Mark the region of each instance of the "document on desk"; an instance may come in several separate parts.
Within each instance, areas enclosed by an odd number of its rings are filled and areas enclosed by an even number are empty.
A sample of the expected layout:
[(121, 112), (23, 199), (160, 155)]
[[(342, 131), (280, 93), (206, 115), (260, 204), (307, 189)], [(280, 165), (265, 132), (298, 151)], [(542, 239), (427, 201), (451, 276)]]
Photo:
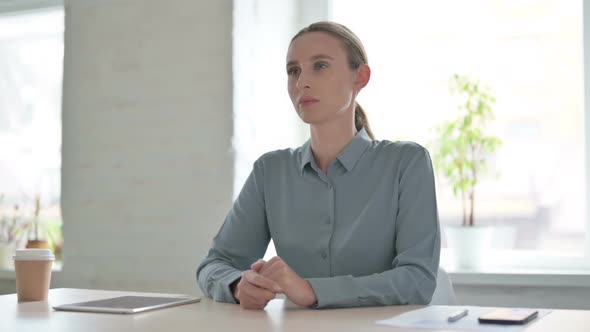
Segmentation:
[[(457, 330), (499, 331), (516, 332), (521, 331), (531, 326), (551, 312), (551, 310), (545, 310), (539, 309), (537, 318), (527, 324), (521, 325), (479, 324), (478, 317), (497, 308), (493, 307), (461, 306), (430, 306), (421, 309), (415, 310), (384, 320), (376, 321), (376, 324), (396, 327), (434, 329)], [(448, 317), (459, 310), (468, 309), (468, 315), (454, 322), (449, 322)]]

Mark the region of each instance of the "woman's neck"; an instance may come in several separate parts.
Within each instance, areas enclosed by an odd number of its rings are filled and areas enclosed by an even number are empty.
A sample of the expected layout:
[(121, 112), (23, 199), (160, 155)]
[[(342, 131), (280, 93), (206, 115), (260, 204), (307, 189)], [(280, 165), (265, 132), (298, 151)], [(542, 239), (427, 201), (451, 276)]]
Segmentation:
[(332, 121), (321, 124), (315, 124), (310, 126), (311, 146), (314, 158), (316, 162), (322, 171), (327, 175), (329, 166), (344, 149), (353, 139), (357, 133), (353, 120), (349, 121)]

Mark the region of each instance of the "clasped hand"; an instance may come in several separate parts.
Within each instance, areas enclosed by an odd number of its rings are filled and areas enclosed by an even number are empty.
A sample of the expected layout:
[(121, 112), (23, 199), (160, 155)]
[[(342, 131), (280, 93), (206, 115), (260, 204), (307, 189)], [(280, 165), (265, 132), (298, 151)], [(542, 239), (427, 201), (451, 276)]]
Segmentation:
[(248, 309), (262, 309), (267, 305), (269, 301), (275, 298), (276, 294), (283, 293), (294, 303), (301, 306), (308, 306), (314, 304), (317, 300), (314, 291), (309, 282), (298, 275), (279, 257), (275, 256), (267, 262), (261, 259), (251, 265), (251, 269), (243, 272), (240, 280), (234, 290), (234, 295), (239, 301), (241, 307)]

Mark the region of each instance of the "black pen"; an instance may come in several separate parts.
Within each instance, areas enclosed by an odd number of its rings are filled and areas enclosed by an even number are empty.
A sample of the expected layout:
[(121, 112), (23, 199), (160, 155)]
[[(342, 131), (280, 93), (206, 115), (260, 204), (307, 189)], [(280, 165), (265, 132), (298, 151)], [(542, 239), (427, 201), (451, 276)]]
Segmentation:
[(458, 311), (452, 314), (448, 317), (448, 322), (455, 322), (468, 315), (468, 310), (466, 309), (464, 310)]

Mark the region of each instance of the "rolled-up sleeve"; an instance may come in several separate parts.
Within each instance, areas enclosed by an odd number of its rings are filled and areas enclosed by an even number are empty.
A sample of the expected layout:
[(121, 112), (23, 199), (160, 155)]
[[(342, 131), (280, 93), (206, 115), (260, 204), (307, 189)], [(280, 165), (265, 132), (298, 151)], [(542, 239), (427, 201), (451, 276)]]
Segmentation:
[(218, 233), (213, 239), (213, 243), (206, 257), (197, 268), (196, 275), (198, 284), (203, 293), (217, 301), (224, 302), (237, 303), (230, 289), (230, 284), (240, 278), (242, 271), (249, 269), (252, 263), (263, 256), (270, 240), (270, 236), (265, 213), (263, 185), (264, 177), (262, 166), (257, 161)]
[(319, 278), (308, 278), (318, 300), (314, 308), (408, 304), (429, 304), (435, 288), (440, 254), (440, 229), (437, 208), (434, 177), (431, 160), (427, 150), (415, 144), (413, 153), (401, 167), (398, 179), (399, 185), (398, 197), (391, 198), (399, 200), (397, 214), (391, 222), (395, 222), (395, 254), (390, 270), (365, 276), (353, 276), (349, 275)]

